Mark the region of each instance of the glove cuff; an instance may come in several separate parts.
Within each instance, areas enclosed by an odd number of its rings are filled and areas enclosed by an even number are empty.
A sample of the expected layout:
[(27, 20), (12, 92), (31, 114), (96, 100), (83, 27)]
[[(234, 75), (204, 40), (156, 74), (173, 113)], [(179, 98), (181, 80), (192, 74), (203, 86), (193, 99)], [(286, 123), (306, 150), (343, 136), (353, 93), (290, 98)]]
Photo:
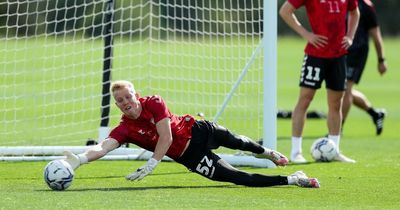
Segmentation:
[(147, 165), (151, 167), (153, 169), (157, 166), (160, 161), (157, 160), (153, 158), (150, 158), (147, 163)]
[(85, 156), (87, 155), (81, 154), (76, 155), (78, 156), (80, 163), (80, 165), (88, 163), (88, 158)]

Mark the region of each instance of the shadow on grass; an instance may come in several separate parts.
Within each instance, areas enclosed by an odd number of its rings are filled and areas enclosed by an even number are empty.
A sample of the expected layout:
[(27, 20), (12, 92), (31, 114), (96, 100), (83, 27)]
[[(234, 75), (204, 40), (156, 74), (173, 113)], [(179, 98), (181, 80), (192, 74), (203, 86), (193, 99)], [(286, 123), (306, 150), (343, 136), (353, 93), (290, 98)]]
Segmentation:
[[(86, 176), (82, 177), (82, 176), (74, 178), (77, 179), (83, 179), (81, 180), (88, 179), (99, 179), (116, 178), (123, 178), (126, 176), (124, 175), (117, 175), (113, 176)], [(154, 173), (150, 175), (152, 176), (161, 176), (170, 175), (187, 174), (192, 172), (187, 171), (189, 172), (170, 172), (158, 173)]]
[[(59, 192), (72, 192), (93, 191), (137, 191), (150, 190), (171, 189), (196, 189), (217, 188), (236, 188), (241, 187), (241, 186), (230, 184), (226, 184), (228, 185), (217, 185), (197, 186), (155, 186), (129, 187), (125, 187), (105, 188), (86, 188), (74, 189), (70, 189), (63, 191), (56, 191)], [(37, 191), (42, 191), (40, 192), (49, 191), (53, 191), (49, 189), (44, 189), (42, 190), (34, 190)]]
[[(317, 139), (325, 136), (326, 134), (322, 135), (315, 135), (303, 136), (303, 139)], [(291, 140), (292, 137), (290, 136), (279, 136), (278, 135), (277, 140), (282, 141), (286, 141), (287, 139), (287, 141)]]
[(304, 165), (316, 164), (314, 163), (316, 163), (314, 160), (313, 162), (299, 163), (295, 163), (289, 162), (288, 166)]
[(338, 163), (342, 163), (339, 161), (327, 161), (329, 162), (317, 161), (313, 160), (305, 163), (295, 163), (289, 162), (288, 166), (304, 165), (319, 164), (325, 164)]

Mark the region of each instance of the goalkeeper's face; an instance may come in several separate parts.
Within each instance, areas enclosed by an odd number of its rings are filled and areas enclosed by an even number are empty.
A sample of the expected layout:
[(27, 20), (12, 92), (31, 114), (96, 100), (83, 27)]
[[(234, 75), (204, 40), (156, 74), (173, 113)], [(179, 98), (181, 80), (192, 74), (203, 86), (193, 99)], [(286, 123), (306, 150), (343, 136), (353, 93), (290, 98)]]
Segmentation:
[(126, 87), (113, 91), (113, 96), (116, 102), (117, 107), (128, 117), (133, 119), (137, 119), (140, 115), (142, 108), (137, 96), (134, 91), (127, 87)]

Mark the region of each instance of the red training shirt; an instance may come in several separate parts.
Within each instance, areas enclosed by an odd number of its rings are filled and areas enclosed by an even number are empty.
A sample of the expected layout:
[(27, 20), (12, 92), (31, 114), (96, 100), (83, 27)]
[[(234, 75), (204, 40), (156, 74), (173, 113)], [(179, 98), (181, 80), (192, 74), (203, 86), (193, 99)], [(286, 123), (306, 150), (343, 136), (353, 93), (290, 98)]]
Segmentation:
[(322, 35), (328, 37), (328, 44), (324, 47), (318, 49), (309, 43), (306, 45), (305, 52), (308, 55), (325, 58), (333, 58), (340, 57), (348, 52), (340, 45), (346, 33), (347, 24), (346, 20), (347, 12), (357, 8), (357, 0), (289, 0), (287, 1), (297, 9), (303, 5), (304, 5), (306, 9), (311, 28), (314, 34)]
[(170, 122), (173, 141), (166, 154), (168, 156), (173, 159), (176, 159), (180, 157), (184, 149), (192, 134), (192, 126), (195, 121), (191, 115), (179, 116), (172, 114), (167, 107), (164, 100), (159, 96), (155, 95), (141, 98), (139, 100), (142, 106), (142, 111), (140, 115), (137, 119), (131, 119), (123, 115), (119, 125), (112, 130), (109, 137), (117, 140), (120, 144), (127, 143), (133, 143), (140, 147), (153, 152), (155, 148), (159, 138), (156, 127), (156, 123), (167, 117), (170, 118)]

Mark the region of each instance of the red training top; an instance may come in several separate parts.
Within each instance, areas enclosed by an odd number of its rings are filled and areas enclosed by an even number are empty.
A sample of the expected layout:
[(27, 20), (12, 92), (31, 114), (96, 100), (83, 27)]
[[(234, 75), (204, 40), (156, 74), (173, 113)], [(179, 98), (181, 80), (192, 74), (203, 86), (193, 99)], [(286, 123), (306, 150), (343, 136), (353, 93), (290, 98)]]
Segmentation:
[(347, 53), (347, 52), (341, 45), (343, 38), (346, 34), (347, 22), (346, 23), (347, 12), (357, 8), (357, 0), (289, 0), (287, 1), (297, 9), (303, 5), (304, 5), (306, 9), (311, 28), (314, 34), (321, 35), (328, 37), (328, 43), (325, 47), (317, 49), (312, 44), (308, 43), (305, 49), (305, 53), (314, 57), (331, 58), (339, 57)]
[(156, 96), (150, 96), (139, 98), (139, 100), (142, 106), (142, 111), (140, 115), (137, 119), (131, 119), (123, 115), (120, 124), (111, 131), (109, 137), (117, 140), (120, 144), (127, 143), (133, 143), (140, 147), (153, 152), (155, 148), (159, 138), (156, 128), (156, 123), (165, 118), (170, 118), (170, 122), (173, 141), (166, 155), (173, 159), (176, 159), (180, 157), (187, 143), (191, 139), (192, 131), (192, 126), (195, 121), (191, 115), (179, 116), (172, 114), (167, 107), (164, 100), (160, 96), (154, 95)]

